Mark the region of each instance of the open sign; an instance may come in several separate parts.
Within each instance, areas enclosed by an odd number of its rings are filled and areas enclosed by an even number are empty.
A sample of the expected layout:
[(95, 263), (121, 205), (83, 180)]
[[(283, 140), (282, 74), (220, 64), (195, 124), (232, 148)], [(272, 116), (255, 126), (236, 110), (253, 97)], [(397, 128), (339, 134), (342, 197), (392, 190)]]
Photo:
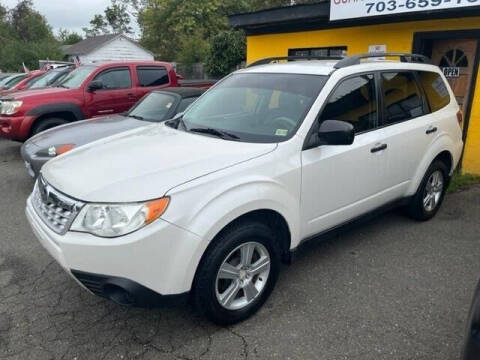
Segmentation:
[(458, 67), (445, 67), (442, 69), (445, 76), (445, 77), (450, 78), (456, 78), (460, 76), (460, 68)]

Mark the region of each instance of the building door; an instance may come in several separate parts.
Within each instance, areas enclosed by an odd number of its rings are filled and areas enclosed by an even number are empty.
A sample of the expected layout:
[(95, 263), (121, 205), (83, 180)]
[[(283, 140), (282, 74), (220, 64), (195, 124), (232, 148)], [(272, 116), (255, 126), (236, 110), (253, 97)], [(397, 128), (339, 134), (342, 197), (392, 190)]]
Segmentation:
[(469, 98), (471, 82), (474, 66), (475, 57), (477, 50), (477, 40), (473, 39), (449, 39), (447, 40), (434, 40), (432, 44), (432, 63), (442, 68), (450, 84), (460, 106), (465, 114)]

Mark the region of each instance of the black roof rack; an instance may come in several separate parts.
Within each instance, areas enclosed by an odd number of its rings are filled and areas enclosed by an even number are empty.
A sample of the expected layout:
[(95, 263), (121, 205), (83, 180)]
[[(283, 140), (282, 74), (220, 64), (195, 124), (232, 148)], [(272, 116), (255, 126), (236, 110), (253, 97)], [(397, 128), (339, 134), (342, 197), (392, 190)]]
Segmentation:
[(399, 57), (401, 62), (418, 62), (427, 64), (431, 64), (431, 60), (426, 56), (418, 54), (400, 53), (367, 53), (365, 54), (361, 54), (349, 56), (344, 58), (337, 63), (334, 67), (337, 69), (343, 68), (354, 65), (360, 64), (362, 59), (368, 58), (391, 57)]
[(341, 60), (345, 58), (341, 56), (284, 56), (282, 57), (270, 57), (261, 59), (254, 62), (246, 66), (248, 68), (261, 65), (277, 62), (284, 60), (288, 61), (305, 60)]

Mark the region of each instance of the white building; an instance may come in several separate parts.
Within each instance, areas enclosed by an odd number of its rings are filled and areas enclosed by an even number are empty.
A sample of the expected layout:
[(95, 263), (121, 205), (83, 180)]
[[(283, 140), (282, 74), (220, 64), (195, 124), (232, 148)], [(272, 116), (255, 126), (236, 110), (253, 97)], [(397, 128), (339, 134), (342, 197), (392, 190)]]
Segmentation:
[(122, 34), (109, 34), (88, 38), (73, 45), (61, 47), (68, 57), (73, 61), (76, 57), (82, 63), (110, 61), (143, 61), (154, 60), (154, 55), (136, 42)]

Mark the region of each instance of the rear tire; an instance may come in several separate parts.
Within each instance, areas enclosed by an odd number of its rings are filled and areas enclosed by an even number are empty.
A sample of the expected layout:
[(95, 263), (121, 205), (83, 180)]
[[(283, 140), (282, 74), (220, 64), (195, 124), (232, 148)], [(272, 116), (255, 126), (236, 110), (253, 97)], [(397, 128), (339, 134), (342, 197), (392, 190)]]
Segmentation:
[(219, 325), (227, 325), (236, 323), (244, 320), (255, 314), (267, 299), (274, 287), (278, 277), (280, 262), (280, 252), (276, 244), (274, 236), (270, 228), (262, 223), (253, 221), (242, 221), (232, 226), (218, 236), (206, 252), (198, 268), (193, 288), (193, 302), (197, 310), (211, 321)]
[(47, 118), (39, 121), (35, 123), (32, 129), (31, 137), (32, 136), (36, 135), (39, 133), (60, 125), (67, 124), (68, 122), (67, 120), (60, 118)]
[(433, 218), (438, 211), (443, 201), (445, 193), (449, 183), (449, 175), (447, 167), (442, 161), (436, 160), (430, 166), (427, 170), (425, 175), (417, 191), (412, 200), (408, 209), (409, 215), (413, 218), (420, 221), (425, 221)]

